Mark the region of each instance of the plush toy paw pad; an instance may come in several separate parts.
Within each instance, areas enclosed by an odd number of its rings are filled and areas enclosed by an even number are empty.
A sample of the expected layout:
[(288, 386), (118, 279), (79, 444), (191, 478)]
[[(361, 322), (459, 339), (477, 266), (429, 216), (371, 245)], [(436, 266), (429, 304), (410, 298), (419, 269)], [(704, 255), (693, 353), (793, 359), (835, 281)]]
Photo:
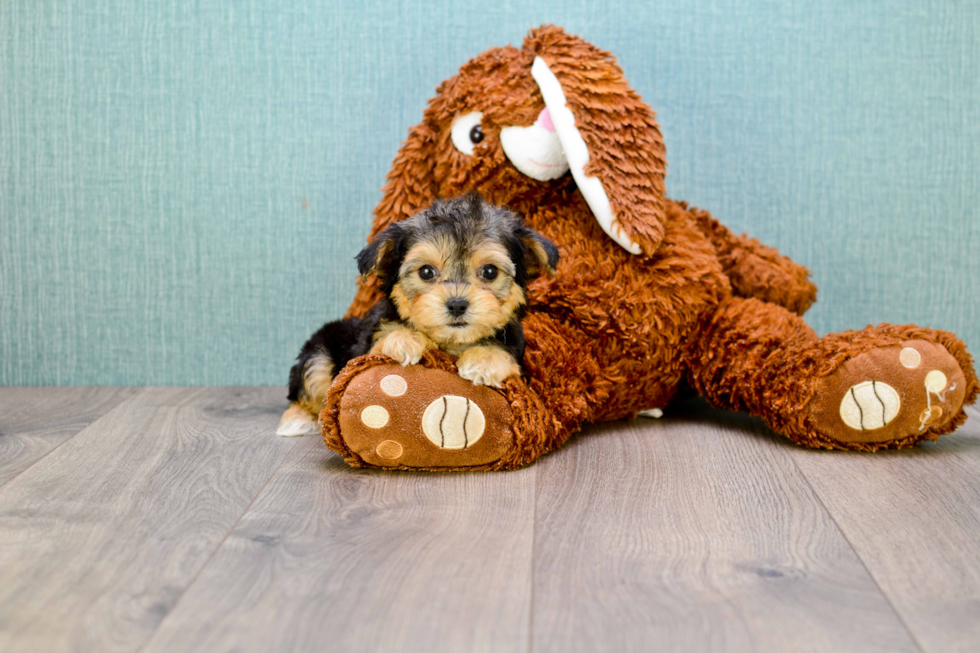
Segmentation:
[(901, 405), (901, 400), (896, 390), (886, 383), (872, 380), (862, 382), (851, 387), (842, 400), (840, 406), (840, 415), (845, 424), (854, 430), (874, 430), (884, 427), (893, 420), (898, 413)]
[(407, 383), (401, 375), (397, 374), (388, 374), (382, 378), (379, 384), (384, 393), (391, 397), (395, 397), (403, 395), (407, 390)]
[(340, 435), (351, 450), (369, 464), (381, 467), (422, 468), (463, 468), (490, 464), (501, 458), (514, 444), (510, 426), (512, 415), (509, 405), (498, 392), (483, 386), (476, 386), (453, 373), (419, 366), (402, 367), (398, 365), (383, 364), (367, 368), (350, 381), (341, 399), (338, 420)]
[(400, 443), (392, 440), (384, 440), (378, 444), (375, 450), (378, 456), (386, 460), (396, 461), (403, 455), (404, 449)]
[(466, 398), (453, 395), (444, 395), (429, 404), (422, 416), (422, 430), (431, 442), (442, 449), (465, 449), (479, 441), (485, 431), (485, 418), (482, 411), (476, 403)]
[(965, 377), (954, 357), (941, 345), (923, 340), (913, 340), (897, 345), (881, 347), (862, 354), (844, 363), (832, 374), (819, 380), (810, 410), (811, 420), (822, 433), (840, 441), (882, 444), (923, 434), (929, 429), (944, 426), (960, 410), (965, 396)]
[(366, 426), (373, 429), (378, 429), (384, 427), (388, 422), (390, 418), (388, 411), (384, 407), (376, 405), (369, 405), (362, 410), (360, 417), (362, 423)]

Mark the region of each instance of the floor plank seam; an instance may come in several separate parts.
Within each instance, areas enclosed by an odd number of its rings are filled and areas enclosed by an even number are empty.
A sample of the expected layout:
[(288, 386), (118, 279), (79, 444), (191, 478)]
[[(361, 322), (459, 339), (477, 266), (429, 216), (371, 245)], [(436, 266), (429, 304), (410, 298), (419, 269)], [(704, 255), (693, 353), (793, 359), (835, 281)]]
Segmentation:
[(534, 470), (534, 502), (532, 508), (532, 523), (531, 560), (529, 577), (530, 585), (530, 592), (528, 613), (529, 628), (527, 649), (528, 653), (533, 653), (534, 647), (534, 632), (535, 598), (536, 566), (537, 552), (536, 548), (538, 527), (538, 511), (540, 466), (535, 465)]
[(20, 477), (40, 462), (44, 460), (53, 453), (98, 422), (108, 417), (128, 404), (144, 394), (145, 388), (144, 388), (134, 396), (120, 402), (101, 415), (91, 422), (87, 424), (42, 455), (13, 476), (0, 483), (0, 493), (9, 484)]
[(874, 584), (877, 589), (905, 629), (914, 645), (923, 653), (928, 653), (926, 649), (916, 636), (902, 614), (897, 608), (888, 594), (884, 591), (879, 582), (838, 521), (833, 513), (829, 510), (822, 497), (810, 481), (808, 477), (792, 457), (789, 457), (795, 468), (814, 496), (821, 507), (829, 517)]
[[(149, 645), (165, 623), (176, 611), (181, 602), (198, 580), (204, 571), (208, 567), (215, 556), (251, 509), (255, 503), (278, 473), (302, 438), (293, 438), (294, 442), (285, 453), (282, 459), (250, 502), (226, 533), (216, 545), (211, 553), (191, 580), (184, 588), (165, 616), (156, 626), (152, 632), (134, 653), (142, 653)], [(278, 437), (270, 433), (269, 437)]]

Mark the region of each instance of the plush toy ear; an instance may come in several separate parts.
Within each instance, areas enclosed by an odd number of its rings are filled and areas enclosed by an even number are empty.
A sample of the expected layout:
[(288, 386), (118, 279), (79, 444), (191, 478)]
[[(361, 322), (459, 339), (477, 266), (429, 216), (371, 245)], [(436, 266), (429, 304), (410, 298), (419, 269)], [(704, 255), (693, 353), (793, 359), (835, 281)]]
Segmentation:
[(525, 269), (529, 278), (533, 278), (545, 273), (551, 277), (556, 277), (556, 269), (559, 259), (559, 252), (555, 244), (528, 227), (521, 227), (517, 232), (518, 237), (522, 242), (525, 254)]
[(616, 241), (634, 254), (653, 255), (663, 238), (665, 207), (665, 148), (654, 113), (629, 86), (613, 56), (553, 25), (545, 25), (530, 32), (523, 45), (524, 50), (536, 55), (531, 73), (537, 82), (568, 160), (571, 172), (600, 225)]

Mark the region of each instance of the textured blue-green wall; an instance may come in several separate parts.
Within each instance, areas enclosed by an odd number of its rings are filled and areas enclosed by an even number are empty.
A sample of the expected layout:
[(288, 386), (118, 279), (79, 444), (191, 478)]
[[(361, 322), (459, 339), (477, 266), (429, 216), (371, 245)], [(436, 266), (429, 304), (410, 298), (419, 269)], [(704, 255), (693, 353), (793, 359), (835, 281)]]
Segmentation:
[(975, 348), (980, 347), (980, 213), (980, 13), (975, 2), (740, 1), (519, 3), (458, 0), (369, 2), (122, 0), (0, 0), (0, 384), (280, 384), (301, 342), (320, 322), (343, 313), (353, 291), (353, 256), (362, 244), (389, 162), (438, 82), (483, 48), (519, 42), (529, 26), (553, 21), (618, 54), (630, 81), (658, 111), (668, 145), (670, 194), (708, 208), (737, 231), (748, 231), (811, 267), (822, 293), (808, 320), (822, 333), (882, 321), (913, 321), (958, 331)]

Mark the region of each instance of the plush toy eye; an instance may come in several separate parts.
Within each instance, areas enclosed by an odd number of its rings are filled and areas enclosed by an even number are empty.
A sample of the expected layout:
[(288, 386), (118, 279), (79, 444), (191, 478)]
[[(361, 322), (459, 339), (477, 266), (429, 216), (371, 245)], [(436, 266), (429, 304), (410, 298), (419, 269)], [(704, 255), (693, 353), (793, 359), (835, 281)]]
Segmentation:
[(475, 111), (457, 117), (452, 125), (451, 134), (452, 141), (457, 150), (464, 154), (472, 155), (474, 151), (474, 145), (484, 140), (485, 136), (481, 126), (482, 112)]
[(433, 279), (435, 276), (435, 269), (430, 265), (425, 265), (418, 269), (419, 277), (423, 280), (427, 281)]
[(498, 275), (498, 267), (489, 264), (484, 266), (481, 270), (481, 277), (486, 280), (491, 281), (495, 280)]

